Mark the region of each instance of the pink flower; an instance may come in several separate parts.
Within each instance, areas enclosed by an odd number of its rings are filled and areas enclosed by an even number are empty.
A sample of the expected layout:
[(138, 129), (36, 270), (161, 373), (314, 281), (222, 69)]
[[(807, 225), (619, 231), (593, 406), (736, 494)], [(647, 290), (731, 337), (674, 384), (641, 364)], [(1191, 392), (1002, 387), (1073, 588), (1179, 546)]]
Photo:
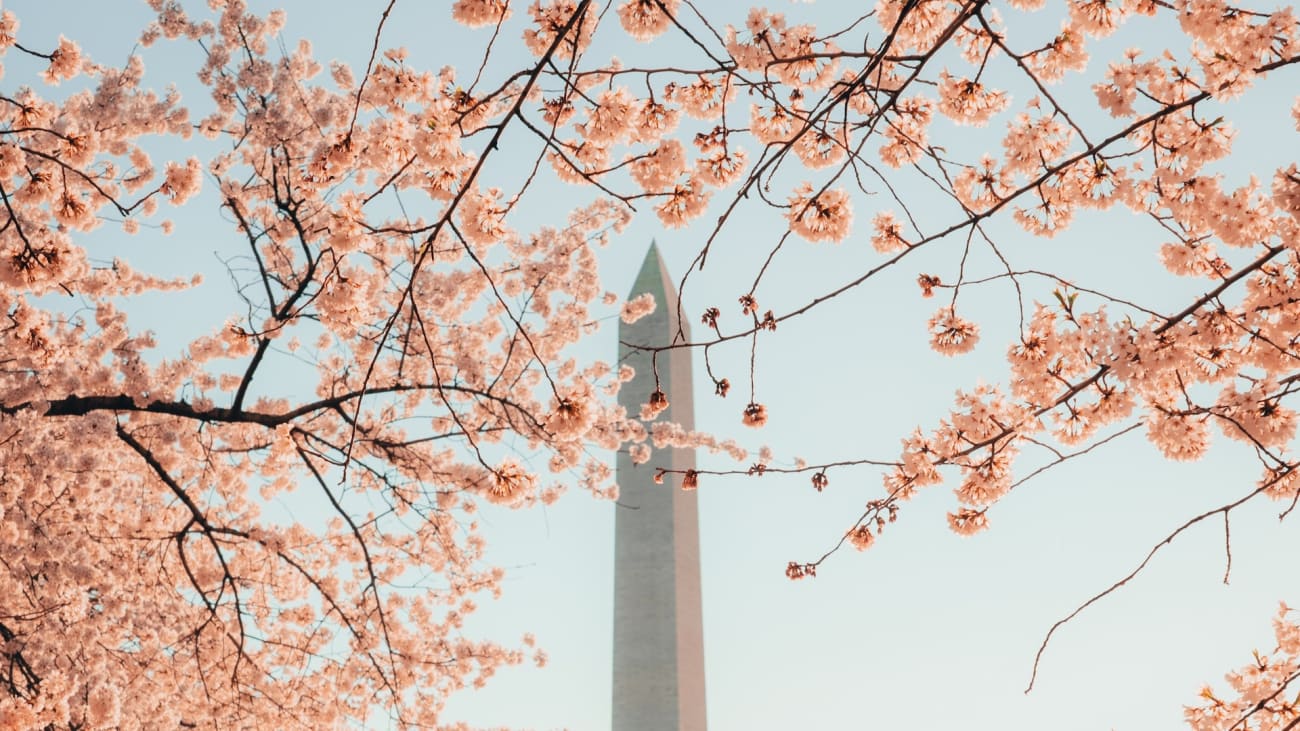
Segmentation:
[(198, 158), (190, 157), (183, 168), (172, 161), (167, 163), (165, 181), (159, 190), (168, 196), (171, 203), (178, 206), (183, 204), (200, 190), (202, 179), (202, 167)]
[(873, 218), (873, 228), (875, 232), (871, 239), (872, 246), (880, 253), (887, 254), (907, 248), (909, 244), (901, 235), (902, 226), (894, 217), (892, 212), (885, 211), (876, 214)]
[(645, 421), (654, 420), (657, 416), (668, 408), (669, 402), (665, 393), (657, 388), (652, 394), (651, 392), (648, 403), (642, 405), (640, 415), (641, 419)]
[[(1278, 169), (1275, 173), (1273, 181), (1273, 201), (1281, 210), (1286, 212), (1300, 222), (1300, 168), (1293, 162), (1287, 169)], [(1297, 101), (1296, 110), (1297, 119), (1300, 120), (1300, 103)], [(1299, 120), (1296, 127), (1300, 128)]]
[(763, 109), (757, 105), (751, 105), (750, 132), (754, 137), (765, 145), (786, 142), (793, 138), (795, 132), (803, 127), (803, 121), (787, 111), (784, 106), (774, 106), (771, 110), (769, 115), (765, 115)]
[(1044, 116), (1035, 118), (1021, 113), (1010, 125), (1002, 143), (1005, 150), (1005, 170), (1012, 173), (1027, 173), (1039, 170), (1045, 164), (1052, 164), (1066, 152), (1073, 137), (1073, 131), (1057, 118)]
[(986, 515), (986, 509), (977, 510), (962, 508), (955, 513), (947, 513), (948, 524), (951, 530), (959, 535), (970, 536), (988, 529), (988, 521)]
[(1073, 26), (1094, 37), (1101, 38), (1109, 35), (1116, 30), (1127, 14), (1127, 5), (1120, 3), (1112, 2), (1108, 0), (1088, 0), (1084, 2), (1071, 2), (1069, 6), (1070, 16)]
[(975, 126), (984, 126), (996, 114), (1002, 111), (1010, 101), (1005, 92), (988, 90), (978, 81), (950, 76), (946, 71), (940, 74), (939, 91), (939, 109), (943, 114), (959, 124)]
[(656, 141), (677, 128), (681, 112), (677, 109), (668, 107), (653, 100), (646, 100), (637, 113), (631, 131), (631, 136), (634, 141), (647, 143)]
[(56, 85), (62, 80), (72, 79), (79, 72), (82, 58), (79, 45), (60, 35), (58, 48), (51, 55), (50, 64), (42, 75), (45, 81), (52, 85)]
[(743, 149), (732, 148), (725, 150), (718, 150), (709, 155), (696, 159), (695, 177), (708, 185), (719, 187), (723, 187), (737, 180), (746, 169), (747, 155)]
[(505, 0), (457, 0), (454, 4), (452, 10), (452, 16), (458, 22), (471, 28), (497, 24), (509, 18), (510, 14), (509, 3)]
[(684, 473), (681, 488), (683, 491), (692, 491), (698, 489), (698, 474), (696, 470), (689, 469)]
[(921, 158), (927, 146), (927, 129), (933, 117), (933, 101), (919, 97), (901, 99), (894, 107), (895, 116), (887, 119), (888, 124), (884, 130), (884, 135), (887, 141), (879, 150), (880, 157), (887, 165), (896, 168), (915, 162)]
[(12, 11), (5, 10), (0, 15), (0, 53), (2, 53), (16, 42), (16, 34), (19, 26), (19, 22)]
[(1179, 461), (1194, 461), (1200, 458), (1208, 448), (1209, 438), (1205, 417), (1180, 416), (1153, 405), (1146, 420), (1148, 437), (1167, 458)]
[(536, 476), (513, 459), (506, 459), (491, 473), (491, 483), (484, 492), (488, 500), (496, 504), (507, 505), (517, 504), (530, 495), (536, 489)]
[[(644, 464), (649, 461), (652, 455), (652, 450), (650, 446), (645, 444), (632, 444), (627, 450), (633, 464)], [(661, 475), (656, 475), (658, 483), (662, 483)]]
[(978, 165), (971, 165), (964, 168), (955, 176), (953, 187), (963, 204), (975, 211), (984, 211), (1001, 201), (1014, 190), (1014, 177), (1008, 168), (998, 168), (994, 159), (988, 155), (984, 155)]
[(563, 154), (556, 152), (549, 153), (548, 158), (559, 179), (567, 183), (580, 184), (589, 183), (595, 174), (609, 166), (610, 150), (608, 146), (586, 140), (575, 143), (565, 143), (560, 146), (564, 149)]
[(1269, 394), (1278, 391), (1277, 383), (1262, 382), (1246, 392), (1238, 392), (1230, 384), (1222, 391), (1214, 411), (1226, 417), (1218, 422), (1223, 432), (1229, 437), (1266, 447), (1281, 447), (1291, 442), (1296, 433), (1297, 421), (1296, 412), (1282, 404), (1280, 399), (1269, 398)]
[(1258, 484), (1271, 499), (1278, 500), (1295, 500), (1300, 493), (1300, 470), (1292, 469), (1269, 468)]
[(639, 41), (648, 41), (668, 29), (672, 24), (680, 0), (627, 0), (617, 8), (621, 25), (632, 37)]
[(842, 241), (850, 232), (852, 221), (852, 211), (847, 192), (839, 188), (824, 191), (814, 195), (811, 183), (804, 182), (791, 197), (787, 217), (790, 223), (790, 230), (813, 242), (829, 241), (834, 242)]
[(922, 291), (923, 298), (931, 298), (934, 294), (934, 288), (942, 286), (942, 281), (937, 275), (922, 274), (918, 275), (917, 282)]
[(571, 398), (567, 397), (559, 400), (554, 410), (546, 422), (547, 429), (557, 437), (570, 439), (582, 437), (591, 424), (591, 410), (583, 399), (575, 397)]
[(544, 5), (540, 0), (533, 2), (529, 9), (535, 27), (524, 30), (523, 37), (526, 45), (537, 56), (544, 54), (559, 33), (566, 27), (571, 27), (557, 47), (553, 57), (559, 60), (567, 60), (587, 49), (597, 24), (596, 4), (588, 4), (582, 18), (573, 19), (578, 4), (573, 0), (553, 0)]
[(719, 117), (724, 105), (733, 99), (737, 92), (736, 86), (730, 83), (730, 77), (725, 74), (718, 75), (698, 74), (692, 83), (684, 85), (670, 83), (664, 94), (671, 101), (679, 103), (686, 114), (699, 120), (711, 120)]
[(863, 524), (857, 526), (848, 533), (848, 539), (851, 545), (856, 549), (860, 551), (865, 551), (873, 545), (876, 537), (871, 528), (870, 524)]
[(805, 166), (811, 169), (822, 169), (835, 164), (844, 159), (849, 142), (847, 128), (843, 124), (833, 126), (830, 130), (814, 128), (809, 129), (796, 139), (793, 148)]
[(988, 457), (974, 465), (963, 467), (963, 481), (956, 491), (957, 496), (962, 502), (972, 505), (988, 505), (998, 500), (1010, 490), (1012, 482), (1011, 463), (1012, 455), (1005, 450)]
[(88, 693), (87, 720), (88, 724), (95, 728), (107, 728), (117, 726), (120, 721), (121, 705), (120, 701), (121, 697), (120, 691), (108, 685), (97, 685)]
[(634, 160), (630, 166), (629, 171), (633, 179), (647, 192), (658, 193), (672, 189), (680, 175), (686, 170), (685, 149), (681, 142), (675, 139), (666, 140), (656, 149)]
[(958, 317), (952, 307), (943, 307), (929, 320), (929, 328), (931, 335), (931, 346), (936, 352), (949, 356), (971, 352), (980, 338), (978, 325)]
[(631, 324), (653, 313), (656, 308), (656, 303), (653, 295), (649, 293), (645, 293), (625, 303), (622, 308), (620, 316), (624, 323)]
[(640, 107), (639, 103), (623, 86), (603, 92), (597, 99), (595, 106), (589, 109), (587, 122), (577, 125), (580, 133), (588, 140), (603, 145), (611, 144), (625, 138), (629, 133)]
[(681, 228), (704, 213), (711, 193), (691, 179), (685, 183), (676, 185), (663, 203), (655, 208), (657, 215), (666, 226), (673, 228)]

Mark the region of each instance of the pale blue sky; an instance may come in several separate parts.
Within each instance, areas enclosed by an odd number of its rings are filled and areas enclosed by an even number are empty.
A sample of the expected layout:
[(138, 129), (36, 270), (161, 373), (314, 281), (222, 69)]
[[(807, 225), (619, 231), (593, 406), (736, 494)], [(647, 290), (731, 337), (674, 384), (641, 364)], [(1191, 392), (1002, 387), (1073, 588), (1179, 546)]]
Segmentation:
[[(1300, 576), (1292, 565), (1300, 544), (1293, 520), (1278, 525), (1279, 505), (1260, 501), (1233, 514), (1233, 584), (1225, 588), (1222, 523), (1199, 526), (1176, 542), (1137, 580), (1064, 628), (1047, 652), (1034, 693), (1023, 695), (1035, 651), (1052, 623), (1129, 571), (1155, 543), (1186, 518), (1246, 493), (1260, 474), (1246, 449), (1219, 436), (1208, 460), (1191, 465), (1165, 463), (1139, 432), (1027, 483), (991, 512), (992, 531), (964, 540), (947, 531), (943, 514), (954, 506), (948, 487), (931, 488), (913, 501), (868, 554), (846, 550), (825, 563), (818, 579), (792, 583), (782, 574), (786, 561), (815, 559), (852, 523), (865, 501), (881, 495), (878, 472), (832, 472), (829, 490), (817, 495), (804, 477), (704, 479), (699, 493), (709, 721), (713, 730), (969, 728), (1156, 731), (1181, 727), (1181, 705), (1194, 702), (1200, 685), (1248, 661), (1251, 648), (1272, 649), (1270, 623), (1278, 599), (1300, 603)], [(772, 445), (780, 465), (800, 456), (814, 462), (869, 456), (888, 460), (914, 426), (930, 427), (947, 411), (955, 389), (1004, 380), (1003, 354), (1015, 331), (1015, 297), (1002, 284), (963, 292), (964, 314), (983, 325), (983, 341), (972, 355), (949, 360), (928, 350), (924, 325), (939, 300), (921, 300), (914, 278), (923, 271), (952, 279), (959, 240), (909, 259), (877, 281), (788, 324), (761, 342), (757, 398), (768, 406), (772, 420), (763, 431), (740, 434), (750, 446)], [(454, 698), (447, 718), (477, 725), (602, 730), (609, 720), (613, 507), (575, 491), (555, 506), (522, 513), (487, 513), (491, 557), (509, 569), (501, 601), (484, 600), (468, 631), (507, 640), (532, 631), (550, 655), (549, 667), (504, 670), (485, 690)], [(1053, 270), (1162, 309), (1207, 286), (1163, 275), (1156, 254), (1161, 237), (1145, 221), (1122, 214), (1082, 217), (1071, 232), (1040, 242), (1004, 225), (993, 227), (1018, 266)], [(171, 274), (200, 268), (209, 278), (186, 307), (238, 311), (214, 252), (240, 243), (210, 217), (177, 216), (177, 235), (121, 240), (106, 227), (102, 246), (143, 269)], [(63, 32), (104, 62), (121, 61), (131, 50), (130, 30), (148, 15), (144, 4), (31, 0), (5, 3), (21, 17), (21, 42), (47, 49)], [(877, 199), (856, 199), (859, 234), (837, 247), (791, 240), (758, 296), (780, 314), (879, 262), (866, 233)], [(693, 322), (706, 306), (719, 306), (730, 319), (774, 238), (774, 216), (753, 205), (726, 227), (707, 270), (693, 279), (684, 301)], [(412, 66), (469, 66), (491, 30), (468, 31), (451, 24), (446, 3), (398, 2), (382, 45), (409, 47)], [(1228, 118), (1243, 128), (1230, 175), (1270, 177), (1279, 149), (1298, 149), (1286, 115), (1297, 82), (1293, 73), (1252, 94)], [(294, 0), (288, 6), (287, 45), (311, 37), (320, 59), (343, 58), (362, 68), (382, 2), (312, 3)], [(672, 275), (680, 277), (707, 231), (702, 227), (666, 232), (644, 215), (610, 246), (602, 263), (609, 290), (626, 292), (650, 238), (658, 238)], [(737, 389), (725, 402), (697, 375), (697, 425), (703, 430), (738, 434), (748, 351), (717, 352), (715, 366)], [(167, 43), (146, 53), (149, 83), (193, 90), (194, 47)], [(518, 224), (522, 229), (566, 208), (574, 189), (537, 187)], [(156, 307), (140, 309), (138, 322), (159, 330), (162, 342), (184, 335), (191, 320)], [(1139, 23), (1103, 48), (1155, 50), (1161, 36), (1155, 27)], [(501, 69), (517, 58), (522, 5), (500, 43)], [(826, 18), (845, 12), (841, 3), (781, 6), (793, 17)], [(716, 23), (744, 23), (744, 3), (705, 2)], [(582, 355), (612, 359), (616, 329), (611, 321)], [(633, 61), (650, 52), (625, 40), (592, 49)], [(509, 146), (490, 173), (507, 189), (516, 177)], [(1078, 82), (1067, 89), (1084, 119), (1100, 120)], [(965, 143), (983, 145), (1003, 128), (999, 120), (987, 130), (962, 132)], [(1, 82), (10, 90), (22, 78), (12, 63)], [(1095, 57), (1086, 77), (1090, 84), (1106, 61)], [(726, 466), (704, 455), (703, 466)]]

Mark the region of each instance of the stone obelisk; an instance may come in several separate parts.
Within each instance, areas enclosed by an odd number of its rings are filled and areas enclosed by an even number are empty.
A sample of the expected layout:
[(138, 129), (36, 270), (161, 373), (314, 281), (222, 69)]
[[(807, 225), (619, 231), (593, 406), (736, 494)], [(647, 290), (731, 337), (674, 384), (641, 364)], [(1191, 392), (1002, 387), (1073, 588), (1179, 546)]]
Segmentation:
[[(697, 502), (695, 492), (681, 490), (681, 474), (672, 475), (661, 485), (654, 484), (652, 464), (669, 462), (675, 470), (695, 469), (694, 451), (676, 448), (667, 454), (658, 450), (651, 464), (634, 465), (626, 452), (618, 455), (616, 472), (620, 495), (616, 504), (612, 731), (704, 731), (706, 724)], [(652, 242), (629, 297), (651, 292), (656, 301), (656, 311), (632, 324), (620, 324), (620, 362), (632, 365), (637, 375), (620, 390), (619, 400), (633, 416), (638, 414), (656, 387), (650, 356), (627, 345), (668, 345), (677, 327), (677, 296), (656, 245)], [(661, 353), (658, 360), (658, 384), (669, 400), (668, 410), (657, 418), (693, 429), (693, 411), (690, 351), (684, 348)]]

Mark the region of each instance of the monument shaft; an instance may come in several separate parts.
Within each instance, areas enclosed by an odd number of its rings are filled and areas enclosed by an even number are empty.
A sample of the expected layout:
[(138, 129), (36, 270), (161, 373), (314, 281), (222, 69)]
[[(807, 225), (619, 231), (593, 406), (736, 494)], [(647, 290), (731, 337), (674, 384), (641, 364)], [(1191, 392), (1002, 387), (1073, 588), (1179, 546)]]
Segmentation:
[[(649, 464), (633, 465), (628, 454), (619, 452), (616, 471), (620, 494), (616, 508), (612, 726), (615, 731), (705, 730), (706, 725), (697, 502), (695, 492), (680, 490), (680, 475), (660, 486), (653, 483), (654, 468)], [(653, 242), (629, 297), (651, 292), (658, 304), (654, 313), (630, 325), (620, 324), (620, 361), (636, 369), (636, 377), (622, 388), (619, 398), (630, 414), (637, 415), (656, 387), (650, 356), (625, 344), (660, 345), (669, 343), (677, 327), (677, 295)], [(669, 399), (669, 407), (659, 418), (693, 429), (691, 358), (688, 348), (661, 353), (658, 363), (659, 386)], [(694, 469), (694, 450), (673, 449), (670, 456), (657, 451), (655, 462), (669, 460), (674, 470)]]

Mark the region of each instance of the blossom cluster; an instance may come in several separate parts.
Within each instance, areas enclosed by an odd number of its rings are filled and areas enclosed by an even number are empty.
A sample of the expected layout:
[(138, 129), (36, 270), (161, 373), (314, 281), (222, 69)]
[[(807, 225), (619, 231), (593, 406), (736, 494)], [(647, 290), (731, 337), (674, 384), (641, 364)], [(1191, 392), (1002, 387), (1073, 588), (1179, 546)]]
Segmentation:
[[(704, 448), (741, 462), (749, 453), (736, 441), (663, 420), (669, 397), (657, 387), (636, 415), (610, 403), (631, 370), (571, 355), (606, 320), (633, 321), (654, 311), (653, 298), (603, 299), (598, 254), (639, 214), (669, 228), (705, 227), (691, 276), (731, 243), (729, 226), (766, 204), (778, 230), (740, 304), (740, 327), (705, 309), (706, 336), (670, 347), (699, 347), (718, 396), (733, 384), (708, 356), (742, 341), (749, 346), (749, 391), (736, 426), (760, 428), (777, 419), (755, 381), (778, 325), (934, 255), (904, 276), (924, 297), (951, 296), (923, 323), (932, 350), (949, 357), (985, 350), (997, 329), (973, 317), (968, 288), (1009, 281), (1020, 311), (1003, 384), (965, 389), (935, 427), (907, 435), (865, 512), (837, 539), (865, 551), (915, 492), (956, 476), (948, 526), (963, 536), (984, 531), (1032, 450), (1058, 462), (1122, 429), (1140, 429), (1168, 460), (1201, 459), (1216, 434), (1248, 444), (1263, 464), (1254, 494), (1295, 502), (1300, 483), (1294, 457), (1300, 329), (1300, 162), (1283, 154), (1244, 183), (1222, 172), (1237, 140), (1232, 105), (1262, 79), (1300, 63), (1295, 12), (1246, 10), (1218, 0), (1069, 1), (1060, 28), (1011, 32), (989, 4), (939, 0), (884, 0), (839, 31), (754, 8), (730, 26), (679, 0), (534, 0), (525, 10), (502, 0), (454, 0), (445, 12), (489, 41), (477, 73), (419, 69), (379, 31), (365, 66), (318, 62), (309, 43), (283, 39), (284, 13), (255, 14), (242, 2), (215, 2), (195, 16), (180, 3), (150, 0), (156, 20), (139, 35), (141, 49), (190, 42), (203, 50), (196, 77), (210, 92), (187, 112), (174, 92), (147, 90), (141, 56), (107, 67), (65, 37), (37, 50), (11, 10), (0, 11), (0, 53), (37, 69), (0, 98), (0, 347), (0, 463), (1, 718), (20, 726), (364, 726), (377, 711), (399, 726), (439, 726), (445, 698), (541, 651), (469, 639), (465, 624), (480, 597), (500, 592), (503, 573), (484, 564), (484, 512), (551, 503), (571, 484), (606, 498), (617, 494), (606, 453), (653, 465), (659, 449)], [(217, 208), (240, 252), (229, 268), (236, 296), (226, 311), (202, 313), (177, 347), (138, 327), (123, 301), (190, 288), (197, 279), (162, 280), (105, 254), (86, 237), (111, 220), (146, 243), (173, 229), (160, 209), (206, 202)], [(1027, 239), (1061, 236), (1085, 213), (1143, 217), (1163, 232), (1148, 253), (1199, 293), (1168, 312), (1013, 263), (998, 224), (1011, 221)], [(1187, 717), (1194, 728), (1285, 728), (1298, 629), (1285, 608), (1276, 623), (1279, 651), (1228, 677), (1233, 698), (1208, 690)], [(806, 305), (766, 309), (790, 237), (861, 262)], [(1137, 16), (1151, 16), (1186, 35), (1182, 53), (1127, 51), (1097, 65), (1089, 55)], [(668, 34), (698, 57), (642, 67), (597, 57), (608, 41), (650, 43)], [(321, 526), (267, 518), (269, 500), (329, 506)], [(527, 232), (516, 229), (534, 198), (548, 211), (572, 194), (572, 212)], [(154, 159), (189, 143), (195, 131), (220, 150), (211, 158)], [(504, 33), (532, 54), (519, 68), (497, 69)], [(268, 370), (290, 365), (306, 375), (287, 393), (268, 388)], [(533, 169), (501, 175), (497, 161), (528, 143)], [(1062, 93), (1067, 79), (1092, 92), (1085, 115)], [(985, 248), (1000, 273), (977, 281), (969, 273)], [(798, 466), (824, 491), (834, 463)], [(682, 489), (707, 488), (704, 469), (682, 471)], [(819, 562), (793, 562), (791, 578), (815, 576)], [(962, 236), (965, 246), (947, 269), (943, 245)], [(1042, 0), (1012, 0), (1006, 12), (1036, 12)], [(776, 471), (766, 449), (747, 473)], [(967, 135), (988, 133), (989, 147), (970, 153)], [(912, 182), (933, 187), (918, 207)]]

